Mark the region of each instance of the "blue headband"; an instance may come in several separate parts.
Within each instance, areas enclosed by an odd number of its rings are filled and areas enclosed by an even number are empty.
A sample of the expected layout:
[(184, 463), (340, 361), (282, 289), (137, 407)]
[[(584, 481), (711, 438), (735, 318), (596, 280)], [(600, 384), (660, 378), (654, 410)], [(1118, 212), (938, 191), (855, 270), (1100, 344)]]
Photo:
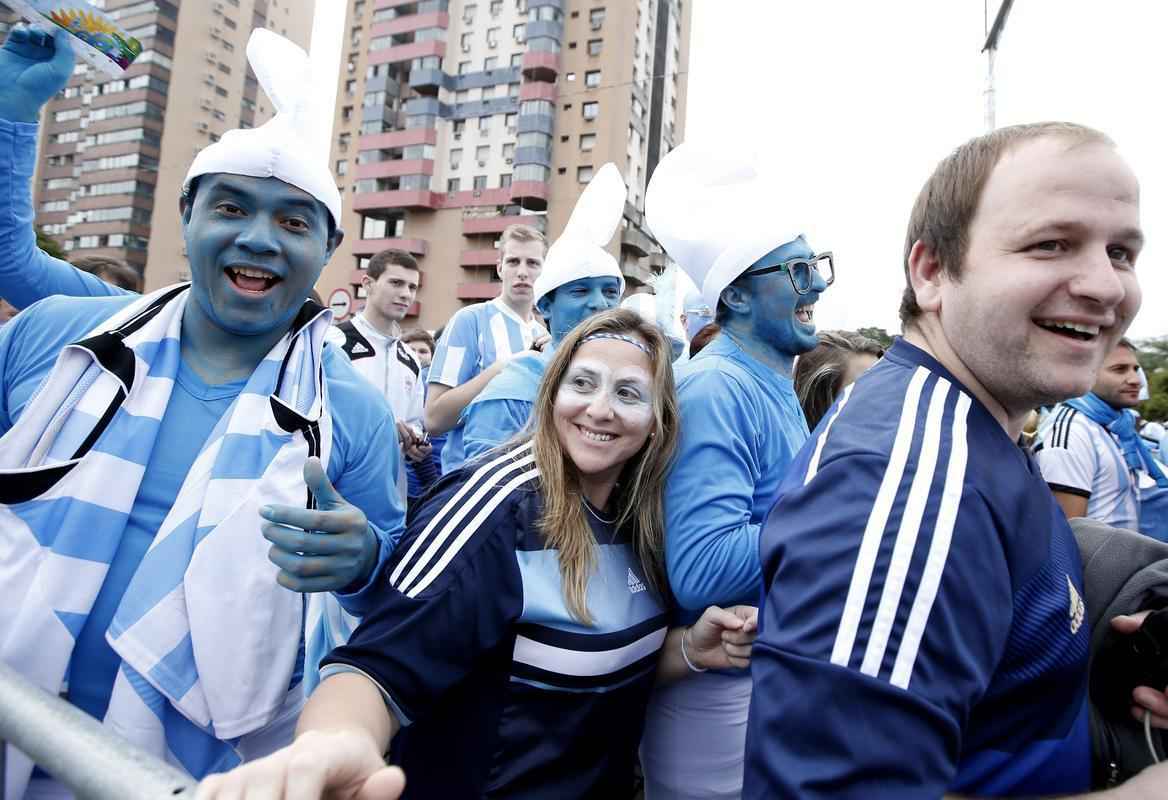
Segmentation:
[(634, 346), (639, 349), (652, 359), (653, 355), (649, 348), (637, 340), (624, 334), (600, 332), (589, 335), (581, 340), (580, 345), (596, 340), (607, 339), (625, 342)]

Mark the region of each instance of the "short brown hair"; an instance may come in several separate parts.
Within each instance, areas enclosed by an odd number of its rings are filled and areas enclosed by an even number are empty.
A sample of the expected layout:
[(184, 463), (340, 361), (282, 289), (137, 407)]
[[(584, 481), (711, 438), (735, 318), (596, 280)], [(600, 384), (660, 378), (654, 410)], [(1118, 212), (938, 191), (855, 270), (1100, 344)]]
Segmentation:
[(960, 277), (969, 242), (969, 230), (990, 174), (1005, 154), (1023, 143), (1047, 137), (1065, 138), (1072, 145), (1098, 143), (1114, 146), (1114, 142), (1101, 132), (1083, 125), (1066, 122), (1044, 122), (1004, 127), (967, 141), (940, 162), (919, 193), (912, 209), (904, 244), (904, 264), (906, 284), (899, 311), (901, 322), (907, 328), (921, 313), (909, 277), (909, 257), (915, 242), (920, 241), (934, 252), (943, 272), (956, 279)]
[(130, 291), (140, 293), (142, 289), (142, 278), (138, 271), (122, 261), (111, 257), (94, 255), (79, 257), (71, 262), (76, 268), (94, 275), (108, 283)]
[(498, 241), (498, 249), (500, 253), (500, 258), (507, 241), (513, 241), (521, 243), (528, 242), (537, 242), (541, 244), (546, 254), (548, 243), (544, 234), (537, 229), (529, 225), (516, 223), (508, 226), (504, 229)]
[(370, 279), (376, 281), (384, 272), (387, 266), (391, 264), (397, 265), (407, 269), (420, 272), (418, 261), (410, 254), (400, 249), (387, 249), (379, 252), (372, 257), (366, 267), (365, 272)]
[(426, 343), (432, 354), (435, 348), (435, 339), (429, 332), (421, 328), (417, 328), (405, 332), (401, 337), (401, 341), (407, 345), (416, 342)]
[(689, 354), (691, 358), (695, 356), (713, 339), (720, 333), (721, 327), (718, 323), (712, 322), (702, 327), (694, 336), (689, 344)]

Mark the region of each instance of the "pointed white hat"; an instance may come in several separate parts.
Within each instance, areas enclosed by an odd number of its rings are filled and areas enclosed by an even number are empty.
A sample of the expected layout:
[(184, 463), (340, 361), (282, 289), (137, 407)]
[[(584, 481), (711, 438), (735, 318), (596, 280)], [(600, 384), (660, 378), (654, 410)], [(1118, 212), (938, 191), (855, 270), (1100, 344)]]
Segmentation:
[(758, 172), (751, 158), (683, 143), (665, 156), (656, 167), (646, 191), (645, 212), (649, 229), (668, 254), (696, 284), (710, 310), (716, 309), (721, 291), (757, 260), (775, 248), (797, 238), (803, 231), (799, 224), (796, 192), (776, 179)]
[(628, 191), (617, 167), (611, 163), (606, 163), (596, 174), (581, 194), (562, 234), (549, 248), (543, 267), (533, 286), (534, 302), (538, 303), (544, 296), (560, 286), (583, 278), (614, 277), (618, 279), (622, 294), (625, 287), (624, 277), (615, 258), (604, 249), (611, 240), (620, 223)]
[(276, 109), (276, 116), (258, 128), (230, 130), (220, 140), (202, 149), (195, 158), (184, 180), (183, 189), (187, 190), (192, 179), (206, 174), (224, 173), (255, 177), (275, 177), (304, 191), (321, 202), (327, 208), (338, 228), (341, 220), (341, 197), (329, 167), (328, 141), (320, 136), (321, 120), (331, 118), (331, 110), (326, 112), (318, 108), (309, 58), (306, 52), (286, 39), (266, 29), (257, 28), (252, 33), (247, 46), (248, 60), (260, 84)]

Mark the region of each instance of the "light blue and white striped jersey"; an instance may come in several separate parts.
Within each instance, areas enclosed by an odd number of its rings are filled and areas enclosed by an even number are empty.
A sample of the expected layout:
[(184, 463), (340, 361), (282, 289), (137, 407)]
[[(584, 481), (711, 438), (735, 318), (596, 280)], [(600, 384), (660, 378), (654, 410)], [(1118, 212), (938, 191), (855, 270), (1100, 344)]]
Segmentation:
[[(534, 340), (547, 332), (543, 325), (535, 319), (524, 321), (498, 297), (489, 301), (469, 306), (459, 310), (451, 319), (437, 345), (429, 374), (429, 383), (451, 387), (459, 386), (474, 378), (501, 358), (506, 358), (530, 349)], [(448, 434), (442, 457), (443, 474), (449, 473), (464, 462), (462, 419)]]

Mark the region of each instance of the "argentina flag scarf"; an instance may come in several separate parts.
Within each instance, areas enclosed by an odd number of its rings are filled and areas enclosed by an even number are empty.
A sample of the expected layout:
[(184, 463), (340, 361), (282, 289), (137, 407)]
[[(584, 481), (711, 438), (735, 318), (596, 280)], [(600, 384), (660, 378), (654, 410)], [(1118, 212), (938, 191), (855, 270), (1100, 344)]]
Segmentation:
[[(104, 723), (136, 744), (197, 776), (233, 766), (249, 753), (248, 738), (264, 740), (274, 721), (291, 724), (304, 697), (299, 687), (289, 691), (302, 640), (303, 597), (278, 585), (257, 508), (273, 503), (315, 506), (301, 475), (306, 457), (317, 455), (327, 467), (332, 429), (321, 352), (331, 312), (307, 302), (288, 332), (265, 357), (203, 445), (151, 545), (128, 586), (106, 636), (122, 660)], [(0, 620), (0, 658), (51, 693), (62, 690), (76, 635), (83, 627), (118, 546), (145, 471), (178, 372), (182, 313), (190, 295), (189, 284), (162, 289), (129, 305), (82, 340), (63, 349), (52, 370), (13, 428), (0, 439), (0, 594), (8, 605)], [(21, 797), (32, 767), (26, 757), (8, 747), (7, 797)]]

